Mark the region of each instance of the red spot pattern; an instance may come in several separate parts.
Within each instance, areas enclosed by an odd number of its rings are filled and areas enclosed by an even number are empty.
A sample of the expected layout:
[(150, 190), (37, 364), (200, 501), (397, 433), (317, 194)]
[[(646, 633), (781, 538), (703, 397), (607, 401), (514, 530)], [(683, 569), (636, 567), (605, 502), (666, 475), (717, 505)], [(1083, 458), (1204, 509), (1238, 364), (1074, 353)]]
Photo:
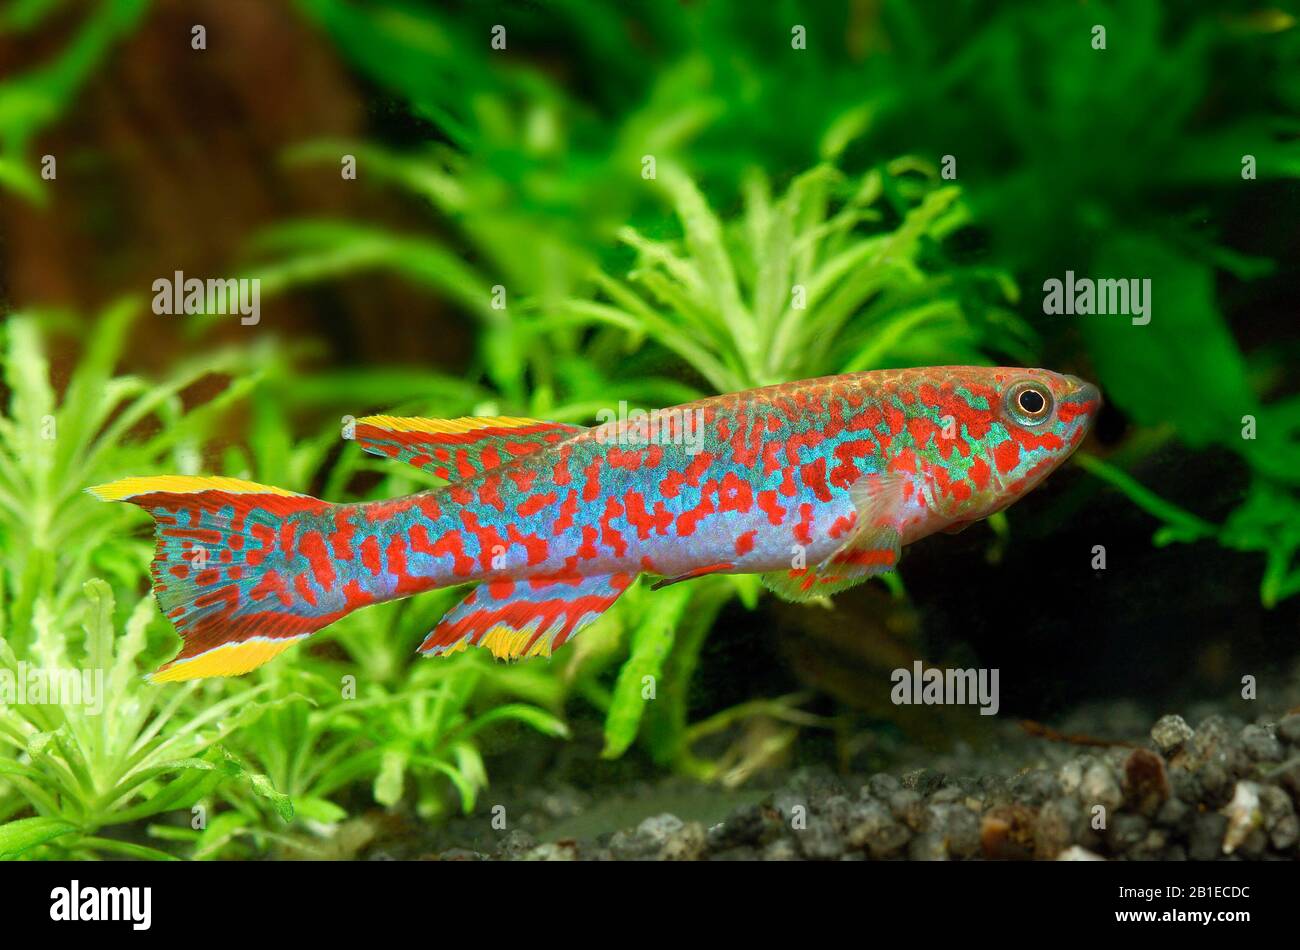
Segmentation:
[(778, 526), (782, 524), (787, 510), (778, 503), (776, 491), (766, 490), (759, 492), (757, 504), (760, 510), (767, 514), (769, 525)]
[(556, 495), (552, 491), (531, 496), (521, 503), (516, 509), (518, 514), (523, 517), (528, 517), (555, 503)]
[(372, 535), (365, 538), (361, 544), (359, 552), (361, 557), (362, 563), (366, 569), (372, 573), (378, 573), (381, 568), (379, 553), (378, 541), (376, 537)]
[(1014, 470), (1019, 463), (1020, 449), (1019, 445), (1014, 440), (1005, 440), (995, 445), (993, 453), (994, 461), (999, 472), (1006, 474)]
[(802, 503), (800, 507), (800, 520), (794, 529), (794, 537), (800, 544), (807, 545), (812, 544), (811, 528), (813, 517), (813, 506), (809, 503)]

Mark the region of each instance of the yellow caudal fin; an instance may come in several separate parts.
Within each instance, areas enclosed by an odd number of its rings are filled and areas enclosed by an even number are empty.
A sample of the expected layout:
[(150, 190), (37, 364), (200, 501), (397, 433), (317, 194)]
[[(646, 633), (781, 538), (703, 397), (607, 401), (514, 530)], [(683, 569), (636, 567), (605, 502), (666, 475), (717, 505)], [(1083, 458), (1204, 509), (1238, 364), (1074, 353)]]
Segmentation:
[(154, 683), (177, 682), (201, 678), (234, 676), (244, 674), (268, 662), (309, 634), (300, 634), (295, 636), (255, 637), (237, 642), (223, 643), (189, 657), (180, 656), (165, 664), (149, 677)]
[(145, 509), (154, 518), (156, 547), (151, 569), (155, 598), (184, 641), (179, 655), (152, 676), (156, 683), (247, 673), (346, 612), (324, 608), (325, 593), (287, 583), (274, 567), (284, 563), (278, 539), (282, 522), (302, 513), (325, 513), (335, 506), (306, 495), (235, 478), (176, 476), (129, 477), (87, 490), (104, 501), (126, 501)]

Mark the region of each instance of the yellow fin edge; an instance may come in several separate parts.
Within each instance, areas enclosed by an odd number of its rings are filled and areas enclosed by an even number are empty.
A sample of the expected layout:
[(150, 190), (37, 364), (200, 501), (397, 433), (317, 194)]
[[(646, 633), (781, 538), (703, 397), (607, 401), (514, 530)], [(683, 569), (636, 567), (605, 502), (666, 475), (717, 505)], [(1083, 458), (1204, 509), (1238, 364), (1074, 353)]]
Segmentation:
[(517, 630), (501, 625), (492, 628), (480, 641), (480, 645), (489, 649), (496, 659), (517, 659), (524, 656), (533, 657), (538, 656), (547, 657), (551, 655), (550, 636), (544, 633), (525, 651), (528, 642), (535, 634), (536, 624), (531, 624), (522, 630)]
[(130, 477), (88, 488), (88, 492), (103, 501), (116, 501), (125, 500), (135, 496), (157, 492), (172, 493), (196, 493), (206, 491), (222, 491), (232, 493), (255, 493), (297, 497), (305, 497), (296, 492), (235, 478), (222, 476), (196, 476), (164, 475), (144, 477)]
[(416, 417), (396, 417), (384, 415), (359, 418), (356, 423), (394, 432), (423, 432), (441, 434), (459, 434), (486, 428), (517, 428), (529, 426), (551, 424), (542, 420), (514, 417), (464, 417), (453, 419), (436, 419)]
[(160, 668), (151, 675), (150, 680), (155, 683), (177, 682), (203, 678), (239, 675), (250, 671), (268, 662), (306, 635), (270, 639), (256, 638), (239, 642), (222, 644), (195, 656), (173, 661)]

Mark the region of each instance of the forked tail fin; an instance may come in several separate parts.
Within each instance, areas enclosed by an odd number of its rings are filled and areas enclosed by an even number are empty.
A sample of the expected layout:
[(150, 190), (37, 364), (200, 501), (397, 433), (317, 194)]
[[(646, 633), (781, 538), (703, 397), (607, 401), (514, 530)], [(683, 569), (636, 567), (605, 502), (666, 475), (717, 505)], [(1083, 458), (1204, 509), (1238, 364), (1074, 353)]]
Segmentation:
[(151, 567), (155, 597), (184, 641), (180, 654), (153, 674), (155, 683), (247, 673), (348, 611), (320, 601), (302, 573), (285, 570), (286, 529), (293, 515), (327, 515), (338, 507), (306, 495), (229, 477), (158, 476), (125, 479), (87, 489), (103, 501), (127, 501), (146, 510), (155, 520), (156, 551)]

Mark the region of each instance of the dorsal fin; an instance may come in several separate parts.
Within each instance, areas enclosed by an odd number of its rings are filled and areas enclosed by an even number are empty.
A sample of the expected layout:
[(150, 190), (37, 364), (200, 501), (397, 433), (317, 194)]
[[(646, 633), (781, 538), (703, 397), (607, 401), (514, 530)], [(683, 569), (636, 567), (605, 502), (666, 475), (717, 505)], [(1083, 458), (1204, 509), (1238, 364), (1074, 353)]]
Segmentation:
[(515, 417), (465, 417), (454, 419), (437, 419), (376, 415), (356, 420), (355, 437), (365, 451), (406, 462), (445, 480), (460, 481), (579, 434), (586, 429), (580, 426)]

